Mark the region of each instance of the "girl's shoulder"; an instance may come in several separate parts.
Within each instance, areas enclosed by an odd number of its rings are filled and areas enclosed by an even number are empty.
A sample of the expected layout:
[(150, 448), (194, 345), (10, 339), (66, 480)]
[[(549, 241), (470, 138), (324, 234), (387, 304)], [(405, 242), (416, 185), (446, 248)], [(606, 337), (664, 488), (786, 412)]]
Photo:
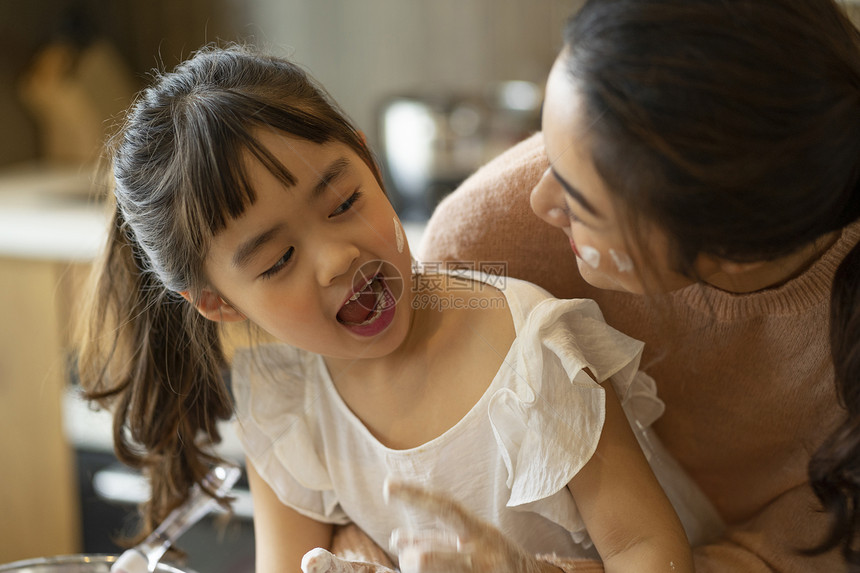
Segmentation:
[(421, 305), (429, 304), (438, 307), (437, 311), (452, 308), (475, 310), (498, 310), (504, 308), (508, 310), (515, 325), (521, 324), (535, 307), (543, 301), (554, 298), (548, 291), (533, 283), (505, 275), (498, 271), (461, 268), (449, 268), (444, 264), (419, 264), (418, 271), (413, 279), (416, 295), (416, 304)]
[(294, 393), (312, 379), (318, 377), (319, 368), (316, 355), (287, 344), (278, 342), (251, 346), (236, 349), (231, 362), (231, 386), (237, 401), (241, 401), (241, 395), (248, 392), (260, 393), (269, 390), (280, 394), (287, 387), (291, 387)]

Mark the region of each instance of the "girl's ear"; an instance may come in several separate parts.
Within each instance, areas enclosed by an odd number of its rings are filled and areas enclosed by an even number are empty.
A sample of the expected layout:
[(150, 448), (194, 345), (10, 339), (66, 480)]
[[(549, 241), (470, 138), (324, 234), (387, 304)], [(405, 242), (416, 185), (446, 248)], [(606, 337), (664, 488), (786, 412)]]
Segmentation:
[(178, 293), (196, 308), (200, 314), (209, 320), (217, 322), (237, 322), (247, 319), (244, 315), (233, 307), (217, 294), (209, 289), (203, 289), (198, 299), (195, 302), (188, 291), (182, 291)]

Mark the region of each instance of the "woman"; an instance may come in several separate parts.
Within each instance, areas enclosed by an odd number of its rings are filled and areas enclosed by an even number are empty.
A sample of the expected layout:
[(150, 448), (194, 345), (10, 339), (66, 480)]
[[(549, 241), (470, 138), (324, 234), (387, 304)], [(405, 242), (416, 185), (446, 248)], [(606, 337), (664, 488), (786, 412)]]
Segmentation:
[[(643, 368), (655, 378), (667, 411), (655, 427), (666, 445), (709, 496), (729, 526), (720, 541), (695, 549), (697, 571), (836, 571), (860, 567), (856, 521), (860, 401), (860, 332), (860, 35), (832, 0), (598, 0), (588, 2), (566, 28), (566, 45), (548, 80), (542, 132), (483, 168), (438, 208), (427, 230), (422, 260), (507, 261), (510, 275), (538, 283), (560, 297), (595, 298), (610, 324), (647, 343)], [(500, 538), (475, 537), (474, 528), (457, 525), (475, 552), (508, 552)], [(404, 501), (437, 507), (445, 501), (412, 491)], [(527, 210), (531, 188), (531, 205), (544, 223)]]

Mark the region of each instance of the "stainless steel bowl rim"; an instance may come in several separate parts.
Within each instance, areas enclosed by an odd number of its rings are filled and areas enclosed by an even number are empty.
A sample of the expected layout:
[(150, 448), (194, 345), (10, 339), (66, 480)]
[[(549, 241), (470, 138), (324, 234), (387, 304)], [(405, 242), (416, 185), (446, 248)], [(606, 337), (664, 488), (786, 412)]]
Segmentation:
[[(118, 557), (118, 555), (105, 554), (72, 554), (47, 557), (43, 557), (21, 560), (4, 564), (0, 564), (0, 573), (5, 572), (12, 572), (27, 568), (56, 565), (93, 563), (102, 564), (113, 563)], [(166, 563), (159, 563), (157, 571), (163, 573), (196, 573), (192, 570), (188, 569), (180, 569)]]

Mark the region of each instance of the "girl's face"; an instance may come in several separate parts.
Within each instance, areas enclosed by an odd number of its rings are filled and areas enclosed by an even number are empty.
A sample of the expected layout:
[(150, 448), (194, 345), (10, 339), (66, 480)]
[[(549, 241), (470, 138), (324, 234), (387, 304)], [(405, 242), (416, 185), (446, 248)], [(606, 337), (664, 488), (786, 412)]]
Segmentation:
[[(408, 333), (411, 314), (410, 288), (411, 259), (398, 218), (368, 166), (347, 145), (334, 141), (322, 145), (271, 131), (261, 131), (258, 139), (295, 177), (295, 186), (287, 185), (256, 160), (247, 155), (249, 180), (257, 196), (256, 201), (214, 238), (203, 267), (210, 282), (209, 310), (220, 307), (221, 316), (244, 316), (281, 341), (332, 358), (372, 358), (386, 355), (400, 346)], [(206, 301), (197, 306), (205, 314)]]
[[(547, 81), (542, 120), (543, 135), (550, 167), (532, 192), (531, 205), (536, 214), (552, 225), (561, 228), (568, 237), (581, 274), (586, 281), (595, 287), (641, 294), (647, 291), (641, 275), (642, 260), (634, 261), (634, 256), (625, 244), (625, 232), (605, 184), (593, 166), (583, 106), (578, 92), (569, 78), (563, 53), (556, 61)], [(643, 237), (648, 244), (638, 246), (647, 255), (648, 275), (653, 277), (662, 288), (669, 290), (681, 287), (694, 282), (671, 270), (668, 261), (665, 236), (656, 228)]]

